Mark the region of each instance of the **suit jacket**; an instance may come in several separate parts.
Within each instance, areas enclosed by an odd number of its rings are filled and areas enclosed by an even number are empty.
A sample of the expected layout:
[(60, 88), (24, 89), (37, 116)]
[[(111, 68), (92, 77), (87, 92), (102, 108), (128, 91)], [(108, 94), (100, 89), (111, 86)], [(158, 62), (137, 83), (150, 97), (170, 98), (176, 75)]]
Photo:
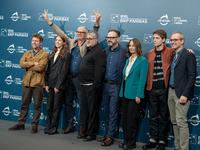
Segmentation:
[[(122, 97), (124, 97), (128, 99), (135, 99), (136, 97), (143, 98), (144, 98), (144, 90), (146, 82), (147, 77), (148, 65), (148, 61), (145, 57), (141, 56), (142, 57), (137, 57), (137, 58), (132, 66), (128, 75), (126, 79), (126, 80), (124, 80), (126, 69), (129, 63), (129, 60), (130, 58), (127, 59), (126, 62), (125, 66), (123, 70), (123, 78), (120, 92), (119, 96)], [(125, 81), (125, 88), (124, 90), (123, 82)]]
[(196, 78), (196, 60), (195, 55), (189, 52), (184, 48), (184, 49), (182, 52), (174, 69), (174, 84), (175, 92), (178, 98), (182, 97), (180, 96), (182, 95), (186, 97), (190, 100), (193, 98), (194, 92), (194, 85)]
[(53, 88), (57, 88), (59, 90), (64, 90), (65, 88), (65, 81), (67, 77), (69, 71), (71, 55), (67, 52), (65, 52), (64, 58), (60, 59), (60, 56), (58, 55), (54, 63), (54, 59), (55, 55), (49, 62), (48, 67), (46, 72), (45, 81), (45, 85), (50, 87)]
[[(120, 89), (123, 76), (123, 69), (125, 65), (126, 61), (127, 56), (126, 58), (126, 52), (127, 48), (119, 45), (119, 49), (118, 60), (118, 71), (117, 69), (118, 73), (117, 71), (118, 75), (118, 85), (119, 89), (118, 87), (119, 91)], [(105, 49), (104, 50), (106, 57), (107, 57), (109, 51), (109, 47)]]
[[(58, 34), (65, 35), (65, 36), (67, 40), (67, 44), (69, 51), (70, 54), (71, 52), (71, 50), (77, 45), (78, 41), (77, 39), (72, 39), (67, 36), (59, 27), (54, 24), (50, 27)], [(86, 42), (80, 47), (80, 51), (82, 58), (84, 56), (87, 51), (87, 47)], [(99, 28), (93, 28), (93, 32), (94, 31), (98, 32)]]
[[(24, 74), (22, 82), (23, 86), (32, 87), (40, 87), (44, 88), (45, 86), (45, 69), (47, 65), (49, 60), (49, 56), (48, 53), (41, 49), (40, 49), (38, 53), (34, 56), (33, 51), (33, 50), (26, 51), (22, 57), (20, 61), (20, 66), (21, 68), (25, 68), (26, 70), (25, 74)], [(38, 65), (34, 66), (34, 62), (38, 62), (40, 64)]]

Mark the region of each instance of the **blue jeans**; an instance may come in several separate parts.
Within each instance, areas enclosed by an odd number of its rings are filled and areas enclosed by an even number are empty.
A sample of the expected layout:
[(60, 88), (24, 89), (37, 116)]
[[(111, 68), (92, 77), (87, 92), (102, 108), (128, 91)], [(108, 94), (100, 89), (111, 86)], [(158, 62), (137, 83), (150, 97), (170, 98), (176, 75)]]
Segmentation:
[(69, 74), (68, 77), (66, 81), (65, 98), (65, 104), (66, 112), (68, 127), (73, 127), (73, 106), (72, 108), (74, 97), (74, 92), (76, 91), (79, 102), (80, 109), (79, 124), (78, 122), (79, 127), (83, 127), (83, 119), (82, 115), (81, 98), (81, 87), (79, 83), (78, 82), (78, 77), (73, 78)]
[(107, 136), (111, 138), (114, 138), (115, 134), (115, 131), (118, 119), (119, 108), (120, 104), (119, 91), (119, 86), (120, 85), (116, 84), (103, 83), (103, 94), (102, 96), (104, 108), (104, 113), (106, 129)]

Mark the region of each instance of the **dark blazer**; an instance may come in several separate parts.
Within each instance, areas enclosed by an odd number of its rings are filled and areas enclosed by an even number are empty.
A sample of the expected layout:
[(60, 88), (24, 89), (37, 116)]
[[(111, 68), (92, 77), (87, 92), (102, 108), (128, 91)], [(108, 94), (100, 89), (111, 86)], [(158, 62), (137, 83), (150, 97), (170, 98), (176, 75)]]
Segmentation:
[(184, 48), (182, 52), (174, 69), (174, 84), (175, 92), (178, 98), (182, 97), (180, 96), (182, 95), (186, 97), (190, 100), (193, 98), (194, 92), (194, 85), (196, 78), (196, 58), (193, 54), (189, 52)]
[(137, 58), (132, 66), (128, 75), (125, 81), (125, 89), (122, 88), (124, 88), (123, 84), (125, 75), (126, 69), (129, 63), (129, 57), (126, 61), (126, 65), (124, 66), (123, 73), (123, 79), (121, 88), (120, 92), (119, 97), (124, 97), (128, 99), (135, 99), (136, 97), (143, 98), (144, 98), (144, 91), (147, 77), (148, 65), (148, 61), (145, 57), (141, 56), (142, 57), (137, 57)]
[[(119, 48), (118, 61), (118, 85), (119, 89), (118, 87), (119, 91), (120, 89), (123, 76), (123, 69), (125, 65), (127, 57), (126, 56), (126, 52), (127, 48), (120, 45), (119, 44)], [(109, 47), (105, 49), (104, 50), (106, 57), (107, 57), (109, 51)]]
[(55, 63), (53, 63), (54, 61), (54, 57), (50, 60), (48, 66), (45, 77), (45, 86), (48, 86), (52, 88), (57, 88), (59, 90), (64, 90), (65, 88), (65, 81), (67, 76), (69, 72), (69, 71), (71, 56), (68, 52), (65, 52), (65, 54), (64, 58), (60, 59), (59, 54), (55, 61)]

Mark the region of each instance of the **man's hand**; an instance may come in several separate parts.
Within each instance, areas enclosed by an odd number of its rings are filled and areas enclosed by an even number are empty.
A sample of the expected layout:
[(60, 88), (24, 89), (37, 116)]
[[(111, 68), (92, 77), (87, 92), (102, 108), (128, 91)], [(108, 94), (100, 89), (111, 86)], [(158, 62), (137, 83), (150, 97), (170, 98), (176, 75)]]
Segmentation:
[(135, 97), (137, 98), (135, 100), (137, 104), (140, 104), (141, 100), (139, 97)]
[(93, 11), (96, 17), (96, 21), (95, 26), (98, 27), (99, 27), (99, 23), (101, 19), (101, 14), (99, 14), (99, 9), (98, 7), (97, 11), (96, 13), (93, 9)]
[(39, 65), (39, 63), (38, 62), (34, 62), (34, 66)]
[(187, 97), (186, 97), (182, 95), (179, 100), (179, 101), (181, 104), (185, 104), (187, 101)]
[(187, 49), (189, 52), (195, 54), (193, 50), (191, 49)]
[(54, 92), (57, 93), (60, 91), (56, 88), (54, 88)]
[(49, 93), (49, 86), (45, 86), (46, 91)]

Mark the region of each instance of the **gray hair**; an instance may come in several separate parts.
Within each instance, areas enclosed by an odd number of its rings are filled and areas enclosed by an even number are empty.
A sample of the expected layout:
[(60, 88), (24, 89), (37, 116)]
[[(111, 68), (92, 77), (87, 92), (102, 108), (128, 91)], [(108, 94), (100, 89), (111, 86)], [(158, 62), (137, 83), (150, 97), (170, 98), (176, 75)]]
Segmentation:
[(179, 34), (180, 35), (180, 39), (185, 41), (185, 38), (183, 33), (179, 31), (175, 31), (177, 32), (173, 32), (172, 35), (175, 34)]
[(95, 31), (90, 31), (90, 33), (89, 31), (87, 35), (91, 35), (95, 37), (94, 38), (98, 39), (98, 33)]
[(85, 33), (88, 33), (88, 29), (84, 26), (79, 26), (81, 27), (78, 27), (77, 31), (79, 29), (83, 29)]

